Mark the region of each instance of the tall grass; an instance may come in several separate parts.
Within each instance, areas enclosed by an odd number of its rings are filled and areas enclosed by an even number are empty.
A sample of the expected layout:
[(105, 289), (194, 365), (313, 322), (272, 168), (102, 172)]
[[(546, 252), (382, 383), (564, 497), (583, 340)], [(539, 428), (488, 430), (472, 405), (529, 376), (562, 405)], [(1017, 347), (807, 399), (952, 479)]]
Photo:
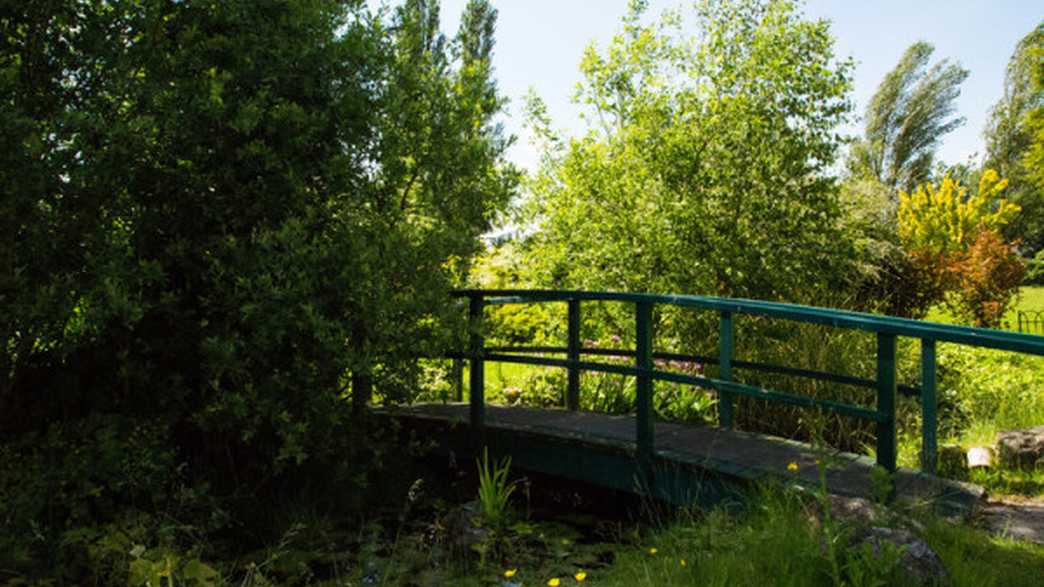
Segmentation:
[[(824, 536), (805, 500), (793, 494), (764, 490), (748, 499), (748, 508), (737, 516), (718, 509), (704, 515), (696, 513), (652, 533), (642, 545), (619, 550), (613, 566), (591, 574), (591, 584), (620, 586), (645, 585), (769, 585), (778, 586), (891, 585), (899, 586), (917, 584), (889, 559), (862, 549), (847, 549), (847, 533), (841, 532), (836, 573), (824, 547)], [(955, 586), (1036, 586), (1044, 575), (1044, 547), (996, 538), (976, 529), (929, 517), (921, 520), (926, 529), (922, 538), (939, 554)]]

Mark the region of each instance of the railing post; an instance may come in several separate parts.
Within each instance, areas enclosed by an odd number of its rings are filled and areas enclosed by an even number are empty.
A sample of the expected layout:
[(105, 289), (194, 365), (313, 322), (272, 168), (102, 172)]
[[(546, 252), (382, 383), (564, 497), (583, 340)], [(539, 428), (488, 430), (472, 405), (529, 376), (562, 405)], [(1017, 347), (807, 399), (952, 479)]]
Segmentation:
[(921, 386), (922, 420), (922, 448), (921, 463), (923, 471), (932, 474), (936, 472), (937, 441), (936, 358), (936, 344), (934, 340), (928, 339), (921, 339)]
[[(568, 302), (568, 360), (574, 362), (579, 361), (581, 348), (580, 333), (581, 316), (580, 311), (580, 300), (571, 298)], [(570, 410), (577, 410), (579, 406), (580, 374), (580, 369), (574, 365), (568, 368), (568, 385), (566, 401), (566, 407)]]
[(654, 433), (652, 400), (653, 392), (653, 382), (650, 372), (653, 368), (652, 335), (652, 302), (640, 301), (636, 303), (636, 366), (639, 372), (636, 378), (636, 416), (637, 426), (636, 443), (639, 471), (645, 483), (651, 484), (652, 460), (654, 448)]
[[(721, 311), (719, 329), (719, 373), (718, 378), (723, 381), (732, 381), (731, 368), (734, 348), (732, 312), (726, 311)], [(731, 393), (724, 390), (718, 390), (719, 408), (719, 423), (721, 427), (728, 429), (733, 428), (733, 397)]]
[(481, 294), (474, 294), (470, 297), (469, 312), (469, 327), (470, 337), (469, 342), (470, 362), (469, 385), (470, 419), (471, 429), (476, 438), (481, 438), (484, 425), (485, 408), (484, 401), (484, 362), (482, 357), (484, 342), (482, 330), (482, 322), (484, 303)]
[(877, 409), (880, 419), (877, 424), (876, 437), (876, 452), (877, 464), (890, 472), (895, 471), (897, 458), (895, 410), (897, 385), (896, 380), (896, 338), (894, 334), (879, 332), (877, 336), (877, 373), (876, 377), (877, 389)]

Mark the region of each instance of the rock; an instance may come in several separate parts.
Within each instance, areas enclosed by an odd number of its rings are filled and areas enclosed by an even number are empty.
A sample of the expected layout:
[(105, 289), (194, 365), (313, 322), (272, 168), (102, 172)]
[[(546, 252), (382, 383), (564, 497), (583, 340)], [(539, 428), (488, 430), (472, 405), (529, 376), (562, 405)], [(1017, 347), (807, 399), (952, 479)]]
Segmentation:
[[(834, 494), (829, 494), (831, 519), (853, 527), (862, 528), (885, 524), (894, 525), (915, 532), (923, 532), (924, 526), (912, 518), (898, 515), (895, 511), (876, 504), (867, 498), (842, 496)], [(822, 527), (822, 506), (819, 500), (810, 502), (809, 521), (812, 526), (817, 529)]]
[(490, 536), (489, 530), (481, 526), (481, 505), (476, 501), (470, 501), (451, 510), (444, 518), (444, 524), (448, 538), (448, 544), (453, 548), (469, 551), (475, 547), (486, 543)]
[(987, 447), (973, 447), (967, 450), (967, 464), (969, 469), (976, 468), (989, 468), (992, 464), (992, 450)]
[(909, 577), (915, 580), (921, 585), (939, 585), (948, 586), (952, 584), (948, 574), (938, 554), (933, 551), (930, 546), (908, 530), (879, 527), (873, 527), (853, 536), (852, 546), (858, 548), (864, 545), (869, 545), (874, 556), (879, 556), (887, 544), (898, 548), (901, 552), (899, 564)]
[(1033, 467), (1044, 463), (1044, 426), (1038, 426), (1034, 428), (1003, 431), (998, 434), (998, 451), (1001, 462), (1008, 466), (1021, 467)]
[(1007, 538), (1044, 545), (1044, 500), (1022, 500), (1018, 501), (1004, 500), (991, 500), (979, 511), (979, 522), (990, 532)]
[(879, 520), (880, 516), (878, 511), (869, 499), (858, 497), (849, 497), (831, 494), (829, 497), (831, 514), (833, 518), (859, 525), (871, 525)]
[[(877, 505), (865, 498), (829, 495), (831, 518), (854, 529), (848, 543), (850, 548), (860, 548), (865, 544), (869, 545), (873, 556), (880, 556), (884, 544), (891, 544), (901, 551), (899, 564), (909, 576), (922, 585), (950, 585), (950, 580), (940, 558), (926, 543), (918, 538), (916, 532), (923, 531), (923, 527), (914, 520), (901, 515), (890, 509)], [(816, 527), (821, 523), (822, 505), (814, 506)], [(898, 528), (884, 527), (885, 523), (898, 526)], [(826, 552), (825, 542), (821, 549)]]
[[(873, 557), (881, 557), (883, 548), (893, 548), (899, 551), (899, 564), (906, 573), (920, 585), (951, 585), (950, 579), (941, 559), (925, 542), (917, 537), (917, 533), (923, 532), (924, 528), (914, 520), (886, 507), (880, 506), (865, 498), (829, 495), (830, 513), (832, 519), (853, 529), (848, 542), (848, 548), (861, 548), (868, 544)], [(813, 502), (811, 522), (817, 529), (822, 523), (822, 505), (818, 500)], [(825, 536), (820, 550), (825, 554), (828, 548)], [(885, 523), (895, 527), (883, 527)]]

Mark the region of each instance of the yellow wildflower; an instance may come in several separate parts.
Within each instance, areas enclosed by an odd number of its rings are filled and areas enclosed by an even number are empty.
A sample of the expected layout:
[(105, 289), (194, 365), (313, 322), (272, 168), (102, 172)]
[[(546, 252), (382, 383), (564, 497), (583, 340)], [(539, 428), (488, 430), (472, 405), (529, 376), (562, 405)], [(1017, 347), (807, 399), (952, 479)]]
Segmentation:
[(559, 578), (555, 577), (550, 579), (547, 582), (547, 586), (550, 587), (558, 587), (560, 586), (560, 582)]
[(587, 573), (583, 571), (578, 571), (574, 576), (575, 580), (578, 582), (582, 582), (586, 579)]
[(503, 574), (505, 578), (511, 578), (515, 576), (517, 572), (517, 568), (513, 568), (511, 569), (505, 570)]
[(653, 547), (651, 548), (649, 548), (648, 553), (653, 556), (657, 554), (658, 551), (657, 548)]
[(680, 566), (682, 567), (686, 567), (687, 565), (687, 563), (685, 559), (680, 559)]
[(795, 472), (799, 469), (798, 464), (795, 462), (790, 462), (787, 466), (788, 471)]

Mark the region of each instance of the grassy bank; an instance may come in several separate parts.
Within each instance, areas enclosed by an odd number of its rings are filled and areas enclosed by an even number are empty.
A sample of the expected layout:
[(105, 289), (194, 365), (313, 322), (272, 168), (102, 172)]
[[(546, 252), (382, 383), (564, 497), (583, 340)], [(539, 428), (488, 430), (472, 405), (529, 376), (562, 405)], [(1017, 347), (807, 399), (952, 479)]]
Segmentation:
[[(849, 552), (841, 561), (832, 561), (829, 554), (823, 552), (823, 532), (810, 525), (808, 513), (801, 502), (765, 496), (742, 516), (713, 513), (698, 520), (676, 523), (652, 534), (647, 548), (632, 548), (621, 551), (614, 565), (591, 577), (600, 585), (837, 585), (838, 573), (848, 585), (897, 585), (916, 584), (885, 557), (875, 558), (859, 551)], [(978, 530), (934, 519), (926, 521), (923, 538), (940, 556), (955, 586), (1036, 586), (1044, 572), (1044, 548), (992, 537)]]
[[(899, 565), (900, 550), (885, 547), (878, 553), (854, 540), (863, 527), (859, 523), (823, 517), (816, 497), (768, 488), (752, 491), (743, 509), (683, 512), (679, 514), (661, 514), (634, 525), (620, 524), (611, 530), (585, 533), (562, 521), (578, 516), (575, 512), (555, 520), (517, 520), (495, 536), (496, 545), (456, 554), (457, 558), (433, 561), (422, 540), (398, 539), (392, 549), (373, 549), (385, 553), (350, 576), (349, 582), (397, 585), (456, 585), (516, 587), (591, 585), (620, 586), (649, 585), (792, 585), (796, 586), (865, 585), (912, 585), (919, 584)], [(915, 532), (938, 554), (954, 586), (1035, 586), (1044, 574), (1044, 547), (996, 538), (976, 529), (922, 514), (884, 514), (876, 524), (903, 528), (913, 515), (922, 529)], [(366, 569), (383, 569), (379, 575), (367, 574)]]

